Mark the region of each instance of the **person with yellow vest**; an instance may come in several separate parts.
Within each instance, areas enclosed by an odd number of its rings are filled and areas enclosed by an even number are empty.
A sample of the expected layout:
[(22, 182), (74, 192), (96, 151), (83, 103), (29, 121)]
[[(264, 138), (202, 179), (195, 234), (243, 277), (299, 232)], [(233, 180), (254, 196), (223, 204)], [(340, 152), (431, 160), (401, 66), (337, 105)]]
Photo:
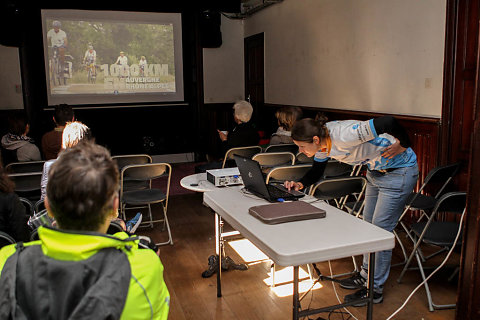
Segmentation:
[(45, 203), (49, 215), (55, 219), (56, 227), (43, 226), (38, 229), (39, 241), (9, 245), (0, 250), (0, 319), (37, 319), (42, 318), (59, 319), (167, 319), (169, 310), (169, 293), (163, 278), (163, 266), (158, 256), (153, 250), (139, 246), (139, 238), (120, 231), (112, 236), (106, 234), (110, 221), (118, 215), (118, 169), (106, 149), (91, 142), (83, 142), (63, 152), (51, 168)]

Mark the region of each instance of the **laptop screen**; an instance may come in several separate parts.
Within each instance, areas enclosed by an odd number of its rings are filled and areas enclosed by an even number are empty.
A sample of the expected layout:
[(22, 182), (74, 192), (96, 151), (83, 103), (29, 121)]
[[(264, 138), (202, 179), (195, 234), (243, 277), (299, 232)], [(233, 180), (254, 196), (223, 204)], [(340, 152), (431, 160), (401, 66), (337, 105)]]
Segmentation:
[(233, 155), (237, 166), (242, 177), (242, 180), (246, 189), (251, 192), (264, 198), (270, 201), (270, 196), (265, 183), (261, 169), (259, 163), (253, 160), (241, 156)]

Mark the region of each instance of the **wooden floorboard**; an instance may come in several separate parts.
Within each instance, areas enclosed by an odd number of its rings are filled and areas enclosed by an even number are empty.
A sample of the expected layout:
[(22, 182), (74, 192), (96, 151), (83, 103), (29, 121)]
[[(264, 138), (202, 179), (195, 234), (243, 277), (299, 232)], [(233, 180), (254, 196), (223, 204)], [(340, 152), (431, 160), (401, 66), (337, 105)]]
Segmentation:
[[(216, 297), (216, 276), (202, 279), (201, 275), (208, 267), (208, 257), (215, 252), (214, 215), (210, 209), (202, 204), (202, 193), (171, 196), (168, 208), (168, 213), (174, 244), (161, 247), (161, 259), (165, 268), (164, 276), (171, 295), (170, 320), (197, 319), (249, 319), (292, 319), (292, 296), (280, 297), (264, 282), (270, 271), (270, 261), (253, 263), (246, 271), (233, 270), (222, 273), (222, 298)], [(385, 319), (403, 304), (404, 300), (421, 280), (418, 271), (408, 271), (401, 285), (396, 281), (402, 267), (393, 267), (384, 290), (384, 302), (374, 306), (374, 319)], [(406, 306), (394, 319), (421, 320), (441, 320), (454, 319), (455, 309), (428, 312), (425, 290), (421, 287)], [(450, 303), (455, 301), (457, 280), (450, 283), (445, 280), (449, 274), (448, 270), (434, 277), (430, 285), (437, 303)], [(331, 281), (321, 281), (322, 287), (307, 295), (302, 302), (303, 307), (319, 308), (323, 306), (338, 303)], [(154, 229), (140, 228), (137, 233), (149, 236), (157, 242), (166, 240), (166, 232), (161, 232), (161, 224), (156, 224)], [(348, 272), (353, 269), (352, 259), (347, 258), (330, 262), (334, 273)], [(359, 319), (365, 319), (366, 308), (350, 307), (350, 312)], [(227, 254), (237, 262), (242, 262), (241, 257), (227, 244)], [(320, 262), (318, 266), (323, 275), (330, 275), (328, 262)], [(352, 292), (334, 285), (340, 298)], [(393, 262), (400, 261), (400, 250), (394, 249)], [(335, 313), (329, 319), (347, 319)], [(328, 313), (309, 317), (316, 320), (320, 315), (327, 320)], [(160, 211), (158, 207), (153, 210), (157, 216)], [(357, 256), (357, 261), (361, 263), (361, 258)], [(227, 224), (226, 230), (232, 230)]]

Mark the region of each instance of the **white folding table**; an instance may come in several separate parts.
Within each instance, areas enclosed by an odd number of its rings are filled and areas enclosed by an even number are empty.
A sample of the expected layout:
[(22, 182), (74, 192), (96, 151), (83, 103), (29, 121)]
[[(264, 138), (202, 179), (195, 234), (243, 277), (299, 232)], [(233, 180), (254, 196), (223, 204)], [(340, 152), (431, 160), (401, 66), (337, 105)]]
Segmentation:
[[(368, 278), (367, 319), (371, 319), (373, 310), (373, 277), (375, 252), (392, 249), (394, 245), (394, 238), (393, 234), (323, 202), (316, 202), (312, 204), (327, 211), (326, 218), (291, 222), (273, 225), (269, 225), (262, 222), (248, 213), (248, 209), (252, 206), (266, 204), (265, 200), (243, 194), (240, 187), (229, 187), (204, 193), (204, 202), (215, 211), (217, 253), (221, 262), (222, 247), (220, 224), (222, 218), (249, 240), (279, 266), (294, 266), (294, 272), (293, 319), (321, 312), (326, 312), (346, 306), (357, 304), (361, 300), (313, 310), (300, 310), (298, 287), (298, 274), (300, 265), (370, 253), (369, 280)], [(217, 275), (217, 296), (221, 298), (221, 268), (219, 265)]]

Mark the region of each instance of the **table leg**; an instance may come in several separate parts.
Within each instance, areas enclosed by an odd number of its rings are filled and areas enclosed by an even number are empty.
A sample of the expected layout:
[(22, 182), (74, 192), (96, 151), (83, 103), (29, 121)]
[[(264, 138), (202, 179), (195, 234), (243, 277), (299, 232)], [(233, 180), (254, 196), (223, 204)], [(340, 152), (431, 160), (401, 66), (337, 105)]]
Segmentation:
[(299, 311), (300, 307), (299, 296), (299, 266), (294, 266), (293, 269), (293, 318), (294, 320), (298, 320), (299, 318)]
[(221, 297), (222, 296), (221, 287), (221, 268), (222, 255), (223, 247), (223, 241), (221, 238), (222, 231), (223, 227), (223, 221), (222, 223), (221, 218), (216, 212), (215, 214), (215, 224), (216, 242), (217, 264), (217, 269), (216, 267), (217, 275), (217, 297)]
[(368, 279), (367, 284), (368, 295), (367, 314), (367, 320), (371, 320), (373, 315), (373, 307), (374, 285), (374, 280), (375, 258), (375, 252), (374, 252), (369, 253)]

